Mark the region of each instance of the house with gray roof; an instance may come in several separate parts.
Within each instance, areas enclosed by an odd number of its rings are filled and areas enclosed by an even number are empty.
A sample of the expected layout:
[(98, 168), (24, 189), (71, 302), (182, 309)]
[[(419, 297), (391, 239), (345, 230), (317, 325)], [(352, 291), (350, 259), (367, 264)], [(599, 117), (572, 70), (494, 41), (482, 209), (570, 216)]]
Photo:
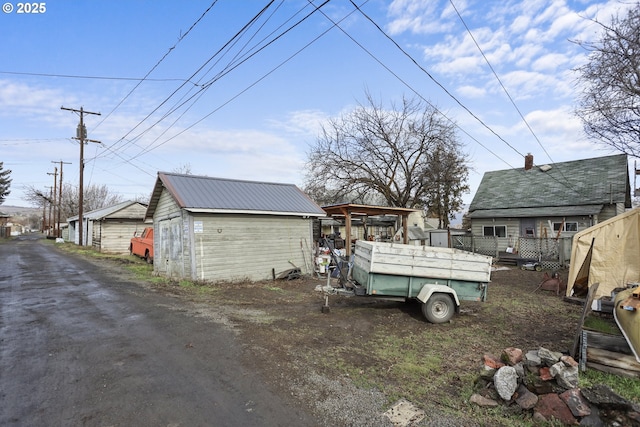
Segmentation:
[(225, 281), (247, 280), (256, 281), (269, 279), (281, 272), (297, 267), (304, 273), (312, 273), (313, 229), (313, 219), (325, 216), (325, 212), (303, 192), (293, 184), (258, 182), (159, 172), (145, 216), (146, 220), (153, 220), (154, 232), (154, 272), (167, 277), (196, 280)]
[(630, 182), (627, 158), (625, 154), (555, 163), (536, 166), (533, 162), (533, 155), (525, 156), (525, 167), (485, 173), (468, 211), (473, 236), (493, 236), (498, 239), (501, 251), (514, 244), (515, 239), (523, 237), (556, 238), (570, 236), (577, 232), (622, 213), (631, 206)]
[[(129, 253), (130, 240), (136, 232), (140, 231), (145, 227), (144, 216), (148, 205), (135, 201), (126, 201), (121, 203), (91, 211), (83, 214), (83, 246), (91, 246), (99, 252), (115, 254), (124, 254)], [(67, 240), (79, 244), (79, 229), (80, 223), (78, 215), (67, 218), (68, 228)]]

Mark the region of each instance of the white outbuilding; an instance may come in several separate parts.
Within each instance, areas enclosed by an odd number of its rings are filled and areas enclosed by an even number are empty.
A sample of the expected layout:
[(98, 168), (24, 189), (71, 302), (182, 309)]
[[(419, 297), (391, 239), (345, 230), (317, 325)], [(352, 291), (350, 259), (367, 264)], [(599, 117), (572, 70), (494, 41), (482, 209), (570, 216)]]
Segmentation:
[(325, 212), (294, 184), (258, 182), (159, 172), (145, 216), (146, 221), (153, 219), (154, 233), (154, 272), (167, 277), (214, 281), (266, 280), (281, 272), (297, 267), (305, 274), (313, 273), (313, 219), (325, 216)]
[[(147, 206), (137, 201), (126, 201), (117, 204), (88, 212), (83, 214), (83, 246), (90, 246), (103, 253), (122, 254), (129, 253), (130, 240), (136, 232), (142, 230), (145, 226), (143, 219)], [(79, 245), (79, 216), (76, 215), (67, 219), (68, 225), (67, 239)]]

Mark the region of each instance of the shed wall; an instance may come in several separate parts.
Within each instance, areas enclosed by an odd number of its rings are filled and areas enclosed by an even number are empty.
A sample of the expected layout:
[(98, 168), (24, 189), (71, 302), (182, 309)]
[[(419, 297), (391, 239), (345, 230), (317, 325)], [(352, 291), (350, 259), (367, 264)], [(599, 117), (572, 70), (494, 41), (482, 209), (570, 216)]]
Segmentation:
[(154, 272), (169, 277), (185, 277), (185, 271), (183, 257), (184, 252), (183, 248), (182, 215), (181, 210), (169, 192), (165, 189), (160, 196), (156, 210), (153, 217), (154, 227)]
[(254, 281), (271, 279), (273, 272), (278, 273), (297, 266), (305, 273), (312, 273), (312, 220), (293, 216), (209, 214), (193, 214), (189, 221), (190, 248), (193, 253), (192, 261), (184, 262), (190, 265), (193, 279), (220, 281), (249, 280)]
[(136, 231), (144, 227), (144, 223), (140, 220), (105, 220), (94, 223), (93, 232), (93, 246), (99, 251), (104, 253), (121, 254), (129, 253), (129, 249), (130, 241)]

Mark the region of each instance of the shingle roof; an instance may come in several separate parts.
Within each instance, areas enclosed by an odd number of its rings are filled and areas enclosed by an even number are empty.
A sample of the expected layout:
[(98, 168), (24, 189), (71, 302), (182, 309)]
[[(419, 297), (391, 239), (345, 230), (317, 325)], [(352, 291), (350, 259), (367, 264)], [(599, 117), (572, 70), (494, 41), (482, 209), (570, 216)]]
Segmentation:
[(630, 185), (627, 158), (625, 154), (550, 164), (551, 168), (545, 171), (538, 165), (529, 170), (522, 168), (494, 171), (485, 173), (469, 209), (470, 215), (475, 211), (486, 210), (535, 208), (550, 207), (570, 207), (590, 205), (600, 205), (614, 203), (624, 203), (626, 207), (631, 207), (630, 192)]
[(224, 211), (252, 213), (292, 214), (314, 216), (325, 216), (325, 212), (294, 184), (273, 183), (237, 180), (201, 176), (166, 173), (160, 172), (154, 190), (146, 217), (153, 216), (162, 188), (166, 188), (180, 207), (192, 211), (215, 212)]

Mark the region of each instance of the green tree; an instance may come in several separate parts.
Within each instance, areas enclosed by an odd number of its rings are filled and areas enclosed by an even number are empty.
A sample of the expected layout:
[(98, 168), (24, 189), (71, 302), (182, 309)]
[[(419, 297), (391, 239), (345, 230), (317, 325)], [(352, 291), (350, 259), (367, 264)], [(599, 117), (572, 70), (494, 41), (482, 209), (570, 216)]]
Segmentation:
[(413, 99), (403, 98), (400, 106), (392, 105), (390, 109), (385, 108), (366, 93), (367, 104), (360, 104), (352, 111), (327, 122), (308, 156), (304, 190), (321, 205), (345, 202), (375, 204), (385, 204), (393, 207), (426, 208), (440, 219), (442, 226), (446, 227), (455, 212), (462, 204), (461, 194), (467, 190), (468, 167), (452, 122), (447, 119), (432, 105)]
[(10, 170), (4, 170), (3, 163), (4, 162), (0, 162), (0, 204), (4, 203), (5, 199), (10, 193), (10, 186), (12, 181), (9, 177), (12, 171)]
[(630, 9), (625, 17), (615, 16), (609, 26), (597, 21), (603, 31), (597, 42), (576, 42), (589, 52), (588, 62), (577, 70), (579, 74), (578, 80), (583, 89), (579, 97), (579, 103), (575, 114), (581, 119), (586, 133), (596, 141), (608, 145), (616, 150), (636, 157), (640, 156), (640, 4), (636, 3), (635, 7)]

